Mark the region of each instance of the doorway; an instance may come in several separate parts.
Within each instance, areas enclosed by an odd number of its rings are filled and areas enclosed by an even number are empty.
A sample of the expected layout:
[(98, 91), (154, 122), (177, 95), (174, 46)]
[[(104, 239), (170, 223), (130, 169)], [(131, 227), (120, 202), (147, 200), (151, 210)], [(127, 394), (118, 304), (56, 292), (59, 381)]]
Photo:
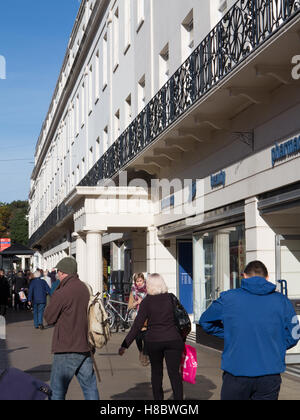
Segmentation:
[[(276, 281), (281, 285), (285, 283), (279, 283), (280, 282), (285, 281), (286, 289), (278, 288), (283, 292), (285, 292), (293, 304), (299, 320), (300, 322), (300, 309), (299, 305), (300, 301), (300, 235), (276, 235)], [(286, 358), (286, 364), (300, 364), (300, 341), (295, 347), (287, 351)]]
[(296, 299), (300, 299), (300, 235), (276, 235), (276, 281), (285, 280), (287, 283), (287, 290), (288, 296), (291, 300)]
[(192, 241), (178, 241), (177, 244), (178, 266), (179, 297), (182, 304), (186, 310), (189, 314), (193, 314), (193, 246)]

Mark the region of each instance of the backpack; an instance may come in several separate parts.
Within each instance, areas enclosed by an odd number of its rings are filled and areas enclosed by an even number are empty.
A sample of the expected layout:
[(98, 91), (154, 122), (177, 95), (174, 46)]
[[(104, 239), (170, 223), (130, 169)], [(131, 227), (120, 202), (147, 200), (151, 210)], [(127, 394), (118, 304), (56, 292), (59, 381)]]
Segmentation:
[(86, 285), (90, 293), (90, 298), (87, 311), (88, 317), (88, 341), (92, 349), (101, 349), (110, 340), (111, 334), (109, 325), (108, 316), (103, 304), (100, 293), (93, 295), (91, 286), (87, 284)]
[(169, 293), (172, 302), (175, 324), (179, 332), (184, 340), (186, 339), (191, 330), (191, 322), (188, 314), (183, 306), (175, 295), (171, 293)]

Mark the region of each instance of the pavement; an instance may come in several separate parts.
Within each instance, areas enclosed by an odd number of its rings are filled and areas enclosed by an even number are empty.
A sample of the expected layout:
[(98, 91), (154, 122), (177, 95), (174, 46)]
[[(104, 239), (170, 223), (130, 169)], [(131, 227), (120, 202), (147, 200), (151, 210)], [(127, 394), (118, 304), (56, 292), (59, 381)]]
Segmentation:
[[(34, 329), (32, 312), (15, 312), (9, 311), (6, 317), (6, 340), (0, 340), (0, 370), (9, 367), (14, 367), (22, 370), (49, 384), (50, 379), (52, 359), (51, 346), (53, 327), (42, 330)], [(138, 351), (134, 343), (122, 358), (118, 354), (118, 350), (125, 336), (125, 333), (113, 334), (107, 346), (96, 352), (96, 361), (100, 371), (101, 381), (98, 385), (101, 399), (109, 401), (132, 400), (153, 400), (151, 385), (151, 374), (150, 367), (141, 367), (138, 358)], [(220, 369), (221, 353), (195, 343), (189, 343), (197, 349), (198, 361), (198, 371), (195, 385), (184, 383), (184, 389), (185, 399), (190, 401), (209, 400), (219, 400), (222, 380), (222, 373)], [(280, 400), (300, 400), (300, 378), (283, 374)], [(69, 388), (66, 400), (83, 400), (82, 392), (75, 377)], [(166, 369), (164, 369), (164, 382), (165, 400), (172, 400), (172, 392)]]

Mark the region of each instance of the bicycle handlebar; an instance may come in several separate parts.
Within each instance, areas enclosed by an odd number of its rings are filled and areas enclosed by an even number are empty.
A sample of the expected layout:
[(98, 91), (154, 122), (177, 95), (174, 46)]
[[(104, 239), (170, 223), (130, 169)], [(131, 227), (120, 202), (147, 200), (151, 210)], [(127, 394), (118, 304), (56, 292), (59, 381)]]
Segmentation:
[(128, 306), (128, 303), (122, 302), (123, 301), (118, 301), (111, 299), (111, 295), (109, 293), (105, 292), (102, 293), (104, 299), (105, 298), (106, 298), (108, 303), (109, 302), (116, 304), (124, 305)]

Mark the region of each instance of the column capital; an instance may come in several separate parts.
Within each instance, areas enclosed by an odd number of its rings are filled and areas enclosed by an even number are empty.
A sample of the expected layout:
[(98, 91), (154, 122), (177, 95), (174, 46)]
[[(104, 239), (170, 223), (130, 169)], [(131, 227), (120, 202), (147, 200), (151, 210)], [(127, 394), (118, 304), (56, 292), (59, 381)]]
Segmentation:
[(151, 232), (159, 230), (157, 228), (157, 227), (152, 225), (152, 226), (147, 227), (147, 232)]
[(84, 234), (86, 235), (93, 234), (97, 234), (102, 235), (106, 233), (107, 232), (106, 230), (96, 229), (86, 229), (85, 231), (84, 229)]

